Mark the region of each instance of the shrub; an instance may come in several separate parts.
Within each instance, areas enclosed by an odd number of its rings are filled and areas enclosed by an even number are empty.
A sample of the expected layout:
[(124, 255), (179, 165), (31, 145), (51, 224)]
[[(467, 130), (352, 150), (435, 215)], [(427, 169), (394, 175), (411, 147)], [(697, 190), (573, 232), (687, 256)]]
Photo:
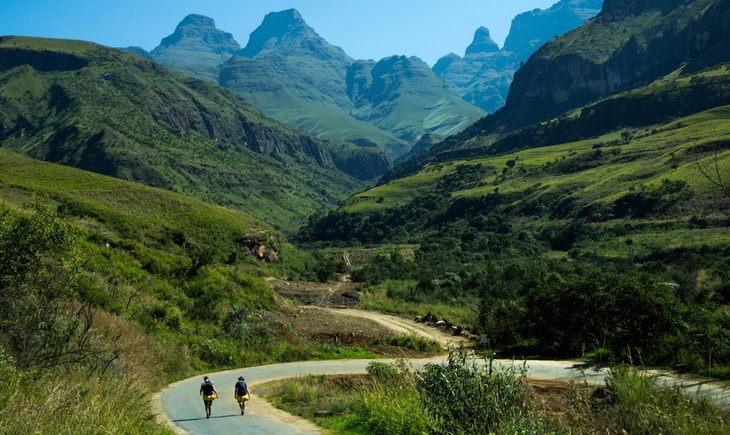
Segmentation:
[(431, 419), (432, 424), (431, 433), (468, 433), (472, 434), (493, 433), (514, 433), (518, 428), (533, 433), (552, 431), (547, 428), (553, 423), (537, 412), (530, 404), (529, 395), (525, 382), (526, 368), (522, 367), (518, 372), (513, 366), (495, 370), (491, 360), (480, 367), (476, 362), (475, 358), (461, 349), (450, 351), (447, 365), (428, 364), (417, 378), (421, 402)]

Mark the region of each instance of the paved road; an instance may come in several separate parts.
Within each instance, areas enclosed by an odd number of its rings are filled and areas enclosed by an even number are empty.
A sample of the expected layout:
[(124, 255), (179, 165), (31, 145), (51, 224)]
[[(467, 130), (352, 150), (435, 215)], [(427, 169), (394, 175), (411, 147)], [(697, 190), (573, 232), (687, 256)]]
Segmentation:
[[(365, 373), (367, 365), (374, 360), (339, 360), (335, 361), (312, 361), (261, 366), (210, 374), (220, 394), (220, 398), (213, 403), (212, 418), (206, 420), (202, 402), (197, 392), (203, 376), (185, 380), (172, 385), (155, 399), (169, 425), (178, 433), (202, 434), (209, 433), (224, 433), (293, 434), (320, 433), (318, 427), (307, 421), (290, 415), (274, 408), (262, 399), (256, 396), (256, 385), (278, 379), (315, 374), (326, 374)], [(530, 376), (534, 378), (587, 380), (591, 382), (604, 382), (605, 371), (581, 370), (570, 362), (548, 361), (531, 361), (529, 365)], [(237, 404), (233, 398), (233, 389), (237, 376), (245, 376), (252, 393), (252, 400), (248, 403), (245, 417), (240, 415)], [(443, 363), (445, 356), (435, 358), (410, 360), (414, 369), (418, 369), (429, 363)], [(511, 366), (513, 361), (499, 360), (497, 364)], [(377, 361), (393, 362), (393, 360), (382, 359)]]
[[(215, 373), (210, 375), (221, 397), (213, 403), (212, 417), (206, 420), (202, 402), (197, 392), (203, 376), (188, 379), (174, 384), (153, 399), (161, 417), (176, 433), (185, 434), (228, 433), (247, 433), (283, 435), (292, 434), (311, 434), (320, 433), (320, 429), (312, 423), (276, 409), (263, 399), (256, 396), (256, 386), (269, 381), (312, 374), (332, 374), (365, 373), (367, 365), (374, 360), (337, 360), (333, 361), (312, 361), (269, 365)], [(584, 381), (595, 384), (603, 384), (607, 372), (605, 369), (597, 369), (566, 361), (527, 361), (530, 378)], [(730, 393), (721, 383), (689, 378), (678, 378), (673, 375), (654, 372), (659, 381), (679, 385), (689, 394), (698, 394), (709, 397), (724, 406), (730, 407)], [(241, 416), (233, 396), (233, 389), (237, 376), (245, 376), (252, 393), (252, 400), (248, 402), (246, 416)], [(412, 368), (418, 369), (429, 363), (445, 363), (445, 356), (435, 358), (411, 360)], [(496, 360), (494, 365), (508, 367), (514, 365), (512, 360)], [(515, 361), (515, 368), (519, 369), (521, 362)], [(378, 361), (393, 363), (393, 360), (383, 359)]]

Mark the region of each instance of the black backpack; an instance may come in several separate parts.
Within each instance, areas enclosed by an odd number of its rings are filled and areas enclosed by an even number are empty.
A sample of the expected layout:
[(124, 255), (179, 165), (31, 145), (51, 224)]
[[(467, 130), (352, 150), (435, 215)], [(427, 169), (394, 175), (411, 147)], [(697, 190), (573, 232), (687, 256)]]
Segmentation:
[(244, 381), (238, 381), (236, 385), (236, 394), (240, 396), (242, 396), (248, 394), (247, 387), (247, 386)]
[(202, 386), (203, 395), (208, 396), (212, 395), (214, 390), (212, 382), (204, 382)]

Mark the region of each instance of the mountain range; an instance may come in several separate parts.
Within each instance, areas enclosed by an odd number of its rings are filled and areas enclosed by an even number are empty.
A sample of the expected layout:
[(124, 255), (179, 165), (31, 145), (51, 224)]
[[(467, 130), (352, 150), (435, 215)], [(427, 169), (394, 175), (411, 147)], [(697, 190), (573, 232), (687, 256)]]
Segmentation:
[(548, 38), (574, 28), (600, 9), (600, 0), (584, 1), (562, 0), (548, 10), (527, 12), (515, 18), (509, 38), (509, 50), (498, 50), (488, 37), (488, 29), (479, 29), (464, 58), (451, 54), (431, 69), (417, 57), (395, 56), (378, 61), (354, 60), (342, 49), (331, 45), (308, 26), (298, 11), (292, 9), (268, 14), (260, 26), (251, 33), (248, 43), (242, 50), (230, 34), (217, 29), (212, 18), (196, 15), (185, 16), (172, 34), (164, 38), (158, 47), (148, 53), (138, 48), (127, 48), (179, 72), (217, 83), (242, 95), (267, 114), (282, 122), (299, 127), (323, 139), (348, 141), (361, 147), (382, 150), (392, 160), (403, 159), (464, 128), (503, 104), (513, 74), (520, 62)]
[[(704, 98), (684, 98), (681, 106), (664, 104), (631, 119), (605, 116), (617, 100), (597, 101), (611, 93), (649, 83), (675, 71), (693, 72), (727, 59), (723, 2), (678, 2), (658, 8), (650, 5), (621, 3), (608, 1), (601, 13), (584, 25), (548, 43), (530, 57), (516, 75), (506, 106), (466, 128), (455, 120), (450, 100), (420, 112), (432, 98), (433, 72), (419, 59), (395, 56), (377, 61), (354, 61), (340, 49), (319, 38), (294, 9), (268, 15), (243, 49), (227, 33), (216, 30), (211, 18), (190, 16), (148, 56), (178, 60), (175, 64), (212, 67), (230, 88), (259, 86), (260, 95), (290, 101), (291, 113), (297, 113), (295, 101), (317, 105), (319, 117), (328, 112), (333, 119), (344, 115), (374, 130), (394, 132), (412, 142), (423, 140), (423, 121), (435, 116), (441, 125), (460, 132), (422, 152), (386, 175), (382, 183), (412, 174), (434, 163), (447, 162), (456, 156), (475, 156), (578, 139), (645, 119), (648, 112), (657, 115), (648, 122), (660, 122), (693, 110), (703, 110), (723, 102), (723, 92)], [(389, 167), (394, 151), (387, 153), (372, 142), (323, 141), (267, 118), (245, 100), (212, 84), (173, 74), (155, 64), (107, 48), (75, 42), (6, 37), (1, 41), (3, 102), (0, 136), (3, 146), (33, 157), (186, 193), (220, 204), (231, 206), (278, 225), (290, 226), (321, 209), (333, 206), (364, 185), (358, 180), (374, 180)], [(495, 49), (486, 29), (479, 29), (466, 57)], [(563, 112), (592, 102), (592, 107), (580, 114), (527, 129), (530, 123), (549, 120)], [(554, 7), (554, 14), (569, 6), (591, 16), (590, 2), (562, 2)], [(305, 66), (306, 74), (292, 78), (292, 68)], [(187, 64), (183, 53), (205, 55)], [(298, 192), (297, 201), (290, 202), (292, 188)], [(334, 82), (344, 93), (323, 85)], [(518, 21), (543, 14), (534, 11)], [(699, 38), (698, 27), (709, 36)], [(397, 152), (409, 155), (406, 145)], [(427, 133), (436, 140), (441, 134)]]
[[(724, 49), (730, 41), (730, 0), (692, 0), (664, 2), (606, 0), (600, 14), (580, 27), (543, 45), (516, 74), (505, 107), (394, 168), (382, 178), (378, 186), (353, 197), (346, 204), (305, 231), (308, 238), (323, 240), (338, 232), (369, 242), (393, 242), (406, 233), (418, 239), (453, 224), (458, 237), (464, 237), (476, 220), (503, 213), (512, 221), (525, 219), (522, 228), (544, 237), (555, 229), (548, 229), (558, 220), (589, 222), (599, 234), (626, 218), (670, 219), (680, 229), (693, 214), (719, 215), (714, 224), (721, 233), (728, 225), (719, 208), (727, 201), (728, 122), (727, 108), (730, 103), (730, 53)], [(694, 189), (695, 194), (671, 196), (679, 191), (661, 189), (675, 182), (678, 189)], [(690, 204), (695, 200), (705, 204), (698, 209)], [(703, 167), (713, 167), (711, 177)], [(475, 219), (469, 225), (462, 220)], [(698, 170), (706, 176), (697, 178)]]

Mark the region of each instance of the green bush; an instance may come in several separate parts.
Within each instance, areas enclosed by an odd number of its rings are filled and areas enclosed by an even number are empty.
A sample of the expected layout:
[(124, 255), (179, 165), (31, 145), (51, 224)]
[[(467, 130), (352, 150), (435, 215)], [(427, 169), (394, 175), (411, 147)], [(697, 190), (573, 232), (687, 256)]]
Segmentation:
[(552, 421), (539, 413), (532, 407), (525, 381), (526, 367), (517, 369), (513, 367), (494, 368), (491, 361), (485, 361), (484, 365), (479, 366), (473, 356), (462, 349), (452, 349), (449, 354), (448, 363), (444, 365), (429, 364), (416, 376), (421, 402), (431, 421), (430, 433), (470, 434), (509, 433), (518, 428), (529, 429), (529, 433), (552, 432)]

